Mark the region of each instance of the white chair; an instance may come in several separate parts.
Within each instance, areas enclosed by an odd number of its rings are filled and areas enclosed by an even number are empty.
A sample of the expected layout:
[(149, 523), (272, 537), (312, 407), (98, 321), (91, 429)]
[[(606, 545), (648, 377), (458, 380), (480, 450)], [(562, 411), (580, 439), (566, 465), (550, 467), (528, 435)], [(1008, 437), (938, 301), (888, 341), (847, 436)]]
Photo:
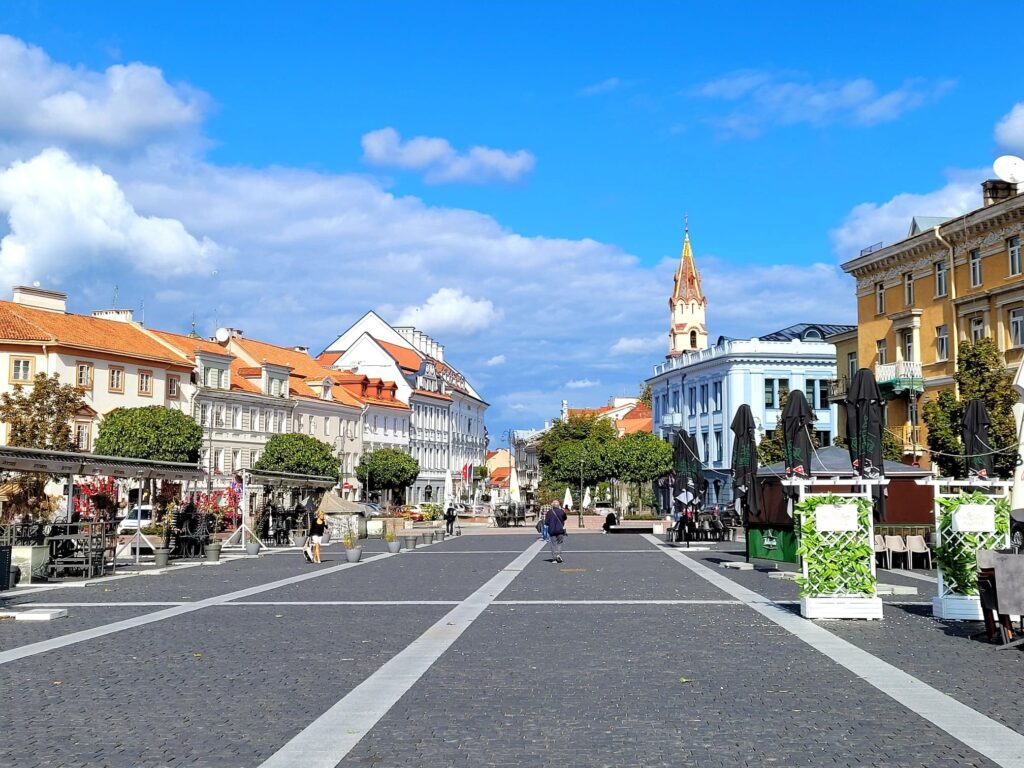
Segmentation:
[(889, 568), (892, 569), (892, 555), (903, 555), (905, 565), (905, 569), (909, 567), (910, 554), (903, 537), (886, 535), (884, 538), (885, 544), (888, 551), (889, 563)]
[(911, 568), (913, 567), (913, 557), (915, 554), (924, 556), (927, 560), (927, 564), (928, 569), (932, 569), (931, 551), (925, 541), (924, 536), (918, 535), (908, 535), (906, 540), (908, 556)]
[(873, 543), (874, 553), (876, 557), (882, 555), (885, 559), (887, 569), (891, 567), (891, 563), (889, 559), (889, 552), (885, 544), (883, 536), (879, 534), (875, 534)]

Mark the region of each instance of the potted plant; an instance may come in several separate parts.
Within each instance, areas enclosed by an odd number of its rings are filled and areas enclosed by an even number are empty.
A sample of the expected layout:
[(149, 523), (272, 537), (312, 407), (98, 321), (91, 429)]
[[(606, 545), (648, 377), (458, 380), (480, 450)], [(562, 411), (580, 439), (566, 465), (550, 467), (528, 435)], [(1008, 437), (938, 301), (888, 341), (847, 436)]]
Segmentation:
[(262, 514), (254, 513), (250, 519), (251, 526), (248, 530), (248, 540), (245, 544), (245, 550), (247, 555), (254, 556), (258, 555), (262, 545), (259, 538), (259, 533), (262, 526)]
[(349, 563), (355, 563), (359, 561), (361, 557), (361, 548), (357, 533), (352, 527), (347, 527), (342, 538), (342, 542), (345, 549), (347, 559)]
[(386, 527), (383, 536), (387, 546), (388, 551), (393, 554), (399, 553), (402, 544), (398, 541), (396, 531), (391, 527)]
[(166, 497), (160, 496), (157, 500), (158, 507), (162, 512), (159, 525), (160, 545), (153, 550), (156, 567), (160, 568), (169, 566), (169, 556), (171, 549), (171, 539), (176, 530), (176, 509), (172, 500)]

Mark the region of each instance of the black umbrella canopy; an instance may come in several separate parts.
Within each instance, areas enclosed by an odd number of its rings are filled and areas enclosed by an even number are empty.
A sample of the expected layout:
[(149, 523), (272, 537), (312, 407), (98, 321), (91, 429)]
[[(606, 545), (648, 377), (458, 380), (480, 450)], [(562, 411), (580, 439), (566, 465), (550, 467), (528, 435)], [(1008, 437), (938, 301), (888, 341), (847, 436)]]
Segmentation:
[[(696, 508), (702, 507), (707, 485), (695, 438), (685, 430), (678, 430), (675, 436), (673, 450), (673, 466), (676, 477), (676, 486), (675, 490), (676, 500), (681, 502), (685, 506)], [(683, 498), (679, 499), (680, 493)]]
[(966, 407), (962, 427), (962, 438), (966, 457), (967, 475), (968, 479), (974, 477), (987, 480), (993, 470), (991, 449), (989, 443), (989, 430), (990, 422), (984, 402), (976, 398), (969, 401)]
[(848, 442), (851, 460), (855, 474), (865, 477), (878, 477), (884, 475), (884, 468), (882, 456), (882, 397), (875, 378), (869, 369), (861, 368), (854, 375), (845, 398)]
[(732, 461), (732, 472), (734, 495), (740, 502), (744, 523), (751, 517), (757, 517), (760, 513), (756, 477), (758, 465), (754, 416), (748, 404), (741, 404), (737, 410), (731, 425), (731, 429), (734, 435)]
[(787, 401), (781, 415), (784, 442), (784, 459), (788, 477), (810, 478), (811, 445), (810, 430), (815, 418), (802, 390), (798, 389), (789, 393)]

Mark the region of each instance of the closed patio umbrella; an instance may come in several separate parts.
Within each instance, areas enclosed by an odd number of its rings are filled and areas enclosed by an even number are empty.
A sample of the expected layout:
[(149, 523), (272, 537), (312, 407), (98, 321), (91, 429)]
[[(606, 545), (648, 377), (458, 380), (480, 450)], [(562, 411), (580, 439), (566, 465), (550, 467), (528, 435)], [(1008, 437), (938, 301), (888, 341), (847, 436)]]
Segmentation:
[(734, 496), (740, 503), (740, 510), (745, 525), (751, 517), (758, 517), (760, 513), (756, 477), (758, 465), (755, 431), (756, 427), (750, 406), (742, 403), (737, 410), (731, 425), (731, 429), (734, 435), (732, 459), (732, 473)]
[(811, 440), (809, 431), (815, 418), (802, 390), (798, 389), (789, 393), (787, 401), (781, 415), (783, 433), (784, 459), (787, 476), (798, 478), (809, 478), (811, 474)]
[(992, 472), (992, 456), (988, 435), (990, 423), (985, 404), (981, 399), (976, 398), (969, 401), (965, 410), (962, 427), (962, 437), (966, 458), (967, 478), (988, 479)]
[[(861, 368), (854, 375), (844, 401), (847, 411), (847, 433), (852, 466), (856, 475), (867, 478), (878, 478), (884, 476), (884, 465), (882, 455), (882, 397), (874, 376), (869, 369)], [(883, 487), (879, 486), (873, 489), (875, 519), (882, 522), (885, 518), (885, 492)]]
[(703, 472), (703, 466), (700, 459), (696, 439), (685, 430), (678, 430), (674, 439), (673, 458), (673, 467), (676, 478), (676, 499), (686, 507), (695, 510), (702, 507), (706, 491), (707, 482)]

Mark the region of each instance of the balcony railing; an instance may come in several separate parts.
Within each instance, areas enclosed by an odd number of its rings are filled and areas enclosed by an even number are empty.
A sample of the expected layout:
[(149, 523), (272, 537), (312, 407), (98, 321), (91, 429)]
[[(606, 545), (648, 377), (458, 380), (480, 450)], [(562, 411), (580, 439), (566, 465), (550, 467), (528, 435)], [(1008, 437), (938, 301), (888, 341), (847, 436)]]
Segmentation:
[(891, 396), (899, 395), (906, 391), (920, 393), (924, 392), (922, 369), (921, 363), (917, 361), (898, 361), (891, 363), (876, 363), (875, 372), (876, 379), (884, 395)]
[(661, 421), (661, 425), (663, 428), (674, 427), (680, 427), (683, 423), (683, 417), (682, 413), (674, 411), (663, 413)]
[(828, 386), (828, 397), (830, 401), (843, 400), (848, 392), (849, 382), (846, 376), (829, 381)]
[(905, 454), (916, 453), (920, 453), (923, 449), (921, 430), (919, 425), (904, 424), (902, 428), (902, 433), (903, 451)]

